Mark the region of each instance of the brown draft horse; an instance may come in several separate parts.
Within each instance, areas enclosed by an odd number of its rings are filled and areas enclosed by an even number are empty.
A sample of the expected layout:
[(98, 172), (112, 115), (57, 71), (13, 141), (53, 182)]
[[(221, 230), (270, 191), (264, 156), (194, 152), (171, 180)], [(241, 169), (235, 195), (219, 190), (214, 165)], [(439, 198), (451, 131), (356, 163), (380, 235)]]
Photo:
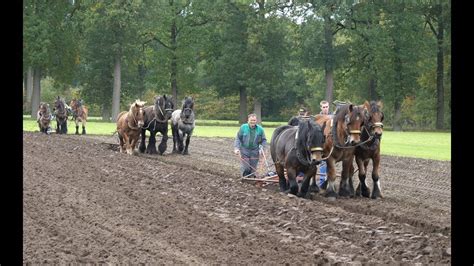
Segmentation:
[(326, 140), (324, 146), (324, 155), (327, 159), (327, 186), (325, 196), (334, 199), (337, 197), (335, 185), (336, 173), (335, 164), (340, 161), (344, 162), (341, 176), (341, 180), (339, 188), (339, 195), (344, 197), (349, 196), (354, 196), (354, 187), (349, 181), (350, 168), (353, 162), (355, 147), (360, 141), (361, 127), (363, 125), (365, 112), (363, 107), (351, 104), (348, 104), (340, 106), (337, 110), (335, 115), (315, 115), (316, 122), (324, 128), (324, 133)]
[(117, 130), (120, 142), (120, 152), (125, 152), (132, 155), (136, 144), (140, 136), (141, 130), (144, 123), (143, 109), (145, 102), (138, 100), (131, 104), (128, 112), (124, 111), (118, 114), (117, 119)]
[(76, 131), (75, 134), (79, 134), (78, 127), (79, 129), (79, 123), (83, 124), (82, 125), (82, 134), (86, 134), (86, 130), (85, 130), (87, 118), (88, 116), (88, 109), (87, 107), (83, 105), (82, 99), (76, 100), (78, 99), (74, 99), (70, 101), (70, 106), (72, 110), (73, 114), (73, 118), (72, 118), (75, 122), (76, 127)]
[(52, 113), (51, 115), (49, 104), (42, 102), (41, 101), (39, 108), (37, 112), (37, 120), (40, 132), (44, 133), (49, 134), (50, 124), (52, 117)]
[[(381, 192), (379, 179), (380, 149), (380, 144), (383, 131), (383, 123), (384, 115), (382, 111), (383, 103), (379, 101), (378, 102), (372, 101), (370, 103), (366, 101), (363, 106), (368, 110), (368, 115), (367, 119), (364, 123), (361, 136), (362, 145), (356, 147), (355, 154), (356, 161), (359, 171), (359, 178), (360, 182), (356, 190), (356, 195), (359, 196), (370, 197), (370, 191), (365, 182), (368, 164), (371, 159), (372, 161), (373, 170), (372, 171), (373, 189), (371, 198), (375, 199), (379, 197), (383, 197)], [(351, 169), (351, 173), (353, 173), (353, 166)]]

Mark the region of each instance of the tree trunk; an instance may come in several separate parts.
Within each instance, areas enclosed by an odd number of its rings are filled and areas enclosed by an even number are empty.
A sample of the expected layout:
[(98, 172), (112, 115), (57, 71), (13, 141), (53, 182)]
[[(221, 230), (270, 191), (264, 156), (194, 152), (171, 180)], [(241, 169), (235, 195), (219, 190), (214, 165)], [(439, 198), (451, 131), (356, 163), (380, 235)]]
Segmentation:
[(25, 92), (24, 96), (23, 111), (27, 111), (32, 109), (31, 101), (33, 89), (33, 72), (31, 67), (28, 67), (28, 69), (24, 78), (24, 86)]
[(334, 74), (333, 74), (335, 58), (334, 60), (333, 41), (333, 35), (332, 31), (331, 18), (328, 16), (324, 16), (324, 27), (325, 45), (324, 43), (325, 51), (325, 68), (326, 88), (325, 99), (330, 103), (334, 102), (333, 101)]
[(39, 108), (41, 91), (41, 83), (40, 85), (41, 77), (41, 69), (39, 68), (34, 68), (33, 71), (33, 87), (32, 96), (31, 103), (32, 101), (31, 108), (31, 118), (36, 119), (38, 108)]
[(444, 129), (444, 88), (443, 84), (444, 74), (444, 53), (443, 49), (444, 39), (444, 25), (442, 15), (442, 7), (440, 4), (440, 12), (438, 18), (439, 19), (438, 24), (437, 47), (438, 51), (437, 52), (437, 107), (436, 129)]
[(376, 81), (374, 77), (371, 77), (369, 80), (369, 99), (374, 101), (378, 100), (378, 97), (376, 91)]
[(393, 131), (401, 131), (402, 129), (400, 118), (401, 118), (401, 104), (399, 100), (396, 100), (394, 103), (394, 109), (395, 113), (393, 123)]
[(326, 70), (325, 76), (326, 78), (326, 82), (327, 86), (326, 87), (325, 100), (332, 104), (333, 101), (333, 86), (334, 82), (333, 75), (333, 71), (331, 70)]
[(260, 124), (261, 124), (262, 120), (261, 115), (261, 110), (262, 108), (260, 100), (256, 98), (254, 98), (254, 112), (257, 116), (257, 123)]
[(239, 107), (240, 108), (239, 111), (240, 116), (239, 123), (240, 124), (247, 122), (248, 118), (247, 120), (247, 92), (245, 87), (244, 86), (240, 86), (239, 89), (240, 100)]
[(176, 21), (174, 18), (171, 27), (171, 50), (172, 54), (171, 61), (171, 68), (170, 70), (171, 82), (173, 101), (176, 107), (179, 101), (178, 98), (177, 74), (177, 58), (176, 54), (177, 48), (177, 32)]
[(113, 87), (112, 104), (112, 118), (115, 122), (120, 111), (120, 102), (121, 82), (121, 61), (119, 53), (115, 58), (114, 73), (114, 83)]
[(105, 104), (106, 103), (102, 104), (101, 110), (102, 118), (103, 121), (109, 121), (111, 120), (109, 107)]

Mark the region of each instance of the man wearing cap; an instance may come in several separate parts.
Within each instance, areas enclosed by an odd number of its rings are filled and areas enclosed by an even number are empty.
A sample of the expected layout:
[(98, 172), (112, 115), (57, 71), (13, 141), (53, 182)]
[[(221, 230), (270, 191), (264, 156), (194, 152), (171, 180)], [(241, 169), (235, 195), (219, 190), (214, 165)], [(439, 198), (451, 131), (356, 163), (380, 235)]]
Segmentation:
[(301, 107), (299, 110), (298, 115), (293, 117), (289, 120), (288, 125), (297, 126), (299, 123), (299, 121), (302, 121), (310, 118), (308, 110), (304, 107)]

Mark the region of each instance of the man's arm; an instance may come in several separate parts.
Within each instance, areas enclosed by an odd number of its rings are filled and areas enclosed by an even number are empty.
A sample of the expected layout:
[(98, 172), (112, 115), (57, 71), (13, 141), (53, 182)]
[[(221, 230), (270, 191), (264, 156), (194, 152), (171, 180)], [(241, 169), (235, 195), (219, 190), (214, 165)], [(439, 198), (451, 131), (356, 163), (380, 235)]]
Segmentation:
[(237, 133), (234, 143), (234, 152), (237, 156), (240, 152), (240, 148), (241, 144), (240, 137), (240, 128), (239, 131)]

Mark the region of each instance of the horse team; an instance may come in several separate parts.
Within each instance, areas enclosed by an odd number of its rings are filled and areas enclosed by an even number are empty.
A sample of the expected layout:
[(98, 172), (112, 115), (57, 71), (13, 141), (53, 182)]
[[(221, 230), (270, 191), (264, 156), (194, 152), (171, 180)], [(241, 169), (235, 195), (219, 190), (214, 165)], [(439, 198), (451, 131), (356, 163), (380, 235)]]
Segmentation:
[[(130, 105), (129, 111), (124, 111), (118, 114), (116, 121), (116, 129), (118, 134), (120, 145), (120, 152), (132, 154), (141, 136), (141, 140), (138, 149), (140, 153), (158, 154), (162, 155), (166, 151), (168, 136), (168, 121), (171, 121), (171, 125), (173, 140), (173, 153), (189, 154), (188, 148), (195, 125), (194, 116), (194, 99), (191, 97), (184, 97), (182, 108), (177, 110), (174, 109), (174, 104), (171, 98), (164, 95), (154, 97), (154, 105), (149, 106), (145, 106), (145, 102), (137, 100)], [(47, 134), (51, 131), (50, 124), (53, 119), (56, 118), (56, 133), (61, 134), (67, 134), (67, 122), (68, 116), (71, 112), (76, 125), (76, 130), (75, 134), (79, 134), (79, 124), (82, 124), (82, 134), (86, 134), (86, 125), (88, 114), (88, 110), (81, 100), (73, 99), (68, 106), (63, 99), (58, 96), (55, 101), (53, 111), (50, 110), (49, 104), (42, 102), (37, 112), (37, 121), (40, 131)], [(159, 131), (162, 135), (161, 143), (158, 146), (158, 152), (156, 149), (156, 138), (155, 136)], [(146, 146), (146, 133), (147, 129), (150, 133), (148, 144)]]
[(72, 114), (72, 118), (75, 122), (76, 128), (75, 134), (79, 134), (78, 128), (80, 122), (82, 126), (82, 134), (86, 134), (86, 130), (85, 130), (88, 113), (87, 107), (82, 104), (82, 100), (73, 99), (68, 106), (63, 99), (58, 96), (54, 103), (53, 111), (51, 112), (50, 108), (48, 103), (41, 102), (37, 114), (37, 120), (40, 131), (44, 133), (49, 134), (51, 131), (50, 123), (55, 117), (56, 123), (56, 133), (61, 134), (67, 134), (67, 121), (69, 114)]
[[(325, 190), (325, 196), (334, 199), (338, 196), (347, 197), (359, 196), (375, 198), (382, 197), (378, 170), (380, 162), (380, 143), (383, 130), (383, 122), (382, 102), (366, 101), (363, 105), (345, 104), (339, 105), (334, 115), (317, 115), (312, 119), (300, 123), (296, 126), (287, 125), (276, 128), (271, 138), (270, 151), (279, 179), (280, 191), (289, 193), (303, 197), (309, 197), (309, 191), (320, 191), (315, 181), (311, 184), (311, 179), (315, 177), (319, 163), (326, 159), (327, 165), (327, 180), (322, 186)], [(167, 147), (168, 133), (168, 123), (170, 119), (173, 139), (173, 153), (189, 154), (188, 148), (191, 136), (195, 126), (194, 113), (194, 99), (186, 96), (180, 109), (175, 110), (172, 98), (164, 95), (154, 97), (154, 104), (150, 106), (145, 106), (145, 102), (138, 100), (131, 104), (129, 110), (121, 112), (117, 117), (117, 131), (120, 143), (120, 152), (132, 154), (140, 138), (139, 152), (144, 153), (163, 155)], [(49, 133), (49, 124), (54, 114), (57, 123), (56, 132), (60, 134), (67, 134), (67, 113), (72, 112), (77, 135), (80, 122), (82, 126), (82, 134), (87, 134), (85, 129), (88, 111), (81, 100), (73, 99), (68, 107), (58, 95), (52, 114), (47, 103), (41, 103), (38, 112), (38, 124), (41, 132)], [(365, 182), (368, 163), (372, 160), (373, 165), (372, 176), (373, 183), (372, 194)], [(342, 161), (341, 179), (338, 192), (336, 192), (336, 163)], [(352, 177), (354, 173), (353, 162), (354, 158), (358, 167), (359, 185), (354, 189)], [(305, 174), (300, 188), (296, 180), (296, 175), (301, 172)], [(156, 135), (159, 131), (163, 137), (156, 150)], [(146, 146), (146, 130), (151, 134)]]
[[(279, 178), (280, 191), (287, 192), (303, 197), (309, 197), (309, 188), (310, 180), (315, 176), (318, 165), (323, 160), (327, 160), (327, 180), (322, 187), (326, 189), (325, 196), (334, 200), (337, 196), (345, 197), (362, 196), (375, 199), (382, 196), (378, 171), (380, 160), (380, 144), (383, 128), (383, 122), (382, 102), (368, 101), (361, 105), (343, 104), (338, 107), (334, 115), (317, 115), (312, 119), (302, 122), (297, 126), (284, 125), (274, 130), (270, 146), (272, 158)], [(374, 167), (372, 173), (373, 186), (372, 195), (365, 182), (367, 167), (371, 159)], [(360, 183), (355, 191), (352, 178), (354, 172), (353, 162), (354, 157), (358, 166)], [(342, 161), (341, 179), (338, 192), (336, 194), (336, 172), (335, 163)], [(300, 172), (305, 173), (300, 189), (296, 181), (296, 176)], [(313, 182), (314, 191), (318, 191), (319, 187)], [(285, 178), (284, 169), (288, 172)]]
[[(145, 107), (145, 102), (137, 100), (131, 104), (129, 111), (120, 113), (117, 119), (117, 132), (119, 136), (120, 144), (120, 151), (132, 154), (141, 135), (141, 140), (138, 149), (140, 153), (158, 154), (163, 155), (167, 147), (168, 133), (168, 121), (171, 120), (171, 126), (173, 138), (173, 153), (189, 154), (188, 149), (190, 138), (193, 132), (195, 124), (194, 117), (194, 99), (191, 97), (186, 97), (183, 101), (182, 108), (175, 110), (171, 97), (163, 96), (155, 96), (153, 105)], [(156, 148), (156, 134), (159, 132), (163, 135), (157, 151)], [(148, 130), (150, 134), (147, 146), (146, 144), (146, 131)], [(183, 143), (186, 135), (186, 144)]]

